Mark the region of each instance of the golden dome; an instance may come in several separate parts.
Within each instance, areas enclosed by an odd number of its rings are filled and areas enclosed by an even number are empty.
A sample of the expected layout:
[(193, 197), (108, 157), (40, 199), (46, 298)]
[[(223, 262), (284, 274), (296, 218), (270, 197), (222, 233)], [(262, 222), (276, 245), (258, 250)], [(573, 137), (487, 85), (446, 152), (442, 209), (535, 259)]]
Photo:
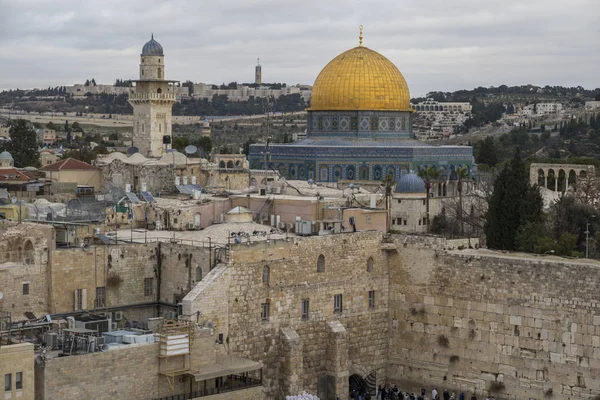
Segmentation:
[(312, 89), (310, 111), (359, 110), (411, 111), (409, 89), (403, 76), (396, 66), (382, 55), (366, 47), (360, 46), (349, 50), (339, 55), (326, 65), (317, 78)]

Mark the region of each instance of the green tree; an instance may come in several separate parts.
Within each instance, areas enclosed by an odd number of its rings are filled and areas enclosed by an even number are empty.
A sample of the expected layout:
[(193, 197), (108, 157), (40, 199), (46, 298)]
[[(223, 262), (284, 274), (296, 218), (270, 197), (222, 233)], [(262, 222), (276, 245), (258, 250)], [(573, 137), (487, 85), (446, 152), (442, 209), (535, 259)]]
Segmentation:
[(426, 213), (427, 227), (429, 230), (430, 222), (430, 216), (429, 205), (430, 191), (432, 184), (432, 182), (440, 177), (440, 173), (438, 169), (433, 166), (427, 167), (427, 168), (419, 170), (418, 176), (422, 178), (425, 183), (426, 193)]
[(489, 136), (479, 142), (479, 151), (476, 158), (476, 162), (479, 164), (485, 164), (491, 167), (495, 166), (498, 162), (498, 151), (495, 144), (494, 140), (492, 136)]
[(5, 145), (5, 149), (10, 152), (14, 160), (14, 166), (21, 168), (31, 166), (36, 167), (40, 167), (39, 155), (36, 132), (26, 120), (19, 119), (11, 123), (9, 131), (10, 141)]
[(529, 223), (534, 224), (542, 221), (543, 217), (542, 209), (543, 205), (542, 198), (537, 186), (532, 187), (529, 182), (529, 178), (518, 146), (512, 160), (506, 164), (494, 182), (494, 190), (490, 200), (484, 228), (488, 248), (514, 250), (518, 248), (517, 236), (521, 228)]
[(382, 188), (383, 186), (385, 190), (386, 202), (386, 231), (389, 231), (391, 226), (390, 219), (391, 219), (390, 206), (390, 201), (392, 194), (392, 190), (395, 184), (396, 183), (392, 174), (390, 173), (383, 178), (381, 182)]

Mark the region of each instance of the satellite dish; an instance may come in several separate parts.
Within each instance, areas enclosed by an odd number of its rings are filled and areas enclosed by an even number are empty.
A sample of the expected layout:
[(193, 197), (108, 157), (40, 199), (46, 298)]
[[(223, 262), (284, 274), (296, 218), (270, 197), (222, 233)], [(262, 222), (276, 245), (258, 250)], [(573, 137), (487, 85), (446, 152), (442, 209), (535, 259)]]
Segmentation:
[(4, 293), (0, 292), (0, 301), (3, 297), (3, 294)]
[(127, 154), (131, 156), (132, 155), (136, 153), (139, 153), (139, 149), (137, 147), (133, 146), (127, 149)]
[(195, 154), (198, 150), (198, 148), (196, 146), (192, 145), (188, 145), (184, 150), (186, 154), (191, 155), (191, 154)]
[(17, 198), (16, 196), (12, 196), (11, 199), (11, 203), (15, 204), (17, 202)]

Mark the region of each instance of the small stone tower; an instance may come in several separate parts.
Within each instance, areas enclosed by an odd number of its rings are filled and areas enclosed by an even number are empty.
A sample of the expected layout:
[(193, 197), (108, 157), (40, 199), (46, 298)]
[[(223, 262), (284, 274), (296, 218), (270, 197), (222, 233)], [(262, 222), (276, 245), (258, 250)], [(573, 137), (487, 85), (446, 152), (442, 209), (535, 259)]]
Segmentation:
[(259, 84), (258, 85), (262, 84), (262, 73), (261, 68), (260, 61), (261, 60), (257, 59), (257, 65), (255, 68), (255, 84)]
[(133, 108), (133, 145), (138, 148), (141, 154), (148, 157), (160, 157), (167, 149), (171, 148), (172, 136), (172, 107), (176, 100), (174, 86), (175, 81), (164, 80), (165, 69), (163, 49), (161, 45), (155, 41), (152, 34), (151, 40), (144, 45), (141, 55), (140, 72), (140, 78), (130, 93), (129, 102)]

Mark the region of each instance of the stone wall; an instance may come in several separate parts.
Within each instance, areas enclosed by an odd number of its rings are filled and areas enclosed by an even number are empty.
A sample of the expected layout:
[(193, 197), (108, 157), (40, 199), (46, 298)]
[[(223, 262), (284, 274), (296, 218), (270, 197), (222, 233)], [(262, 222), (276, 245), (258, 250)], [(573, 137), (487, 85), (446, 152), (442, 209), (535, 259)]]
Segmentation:
[(49, 256), (54, 245), (54, 229), (50, 226), (25, 223), (17, 225), (6, 223), (4, 231), (0, 231), (0, 290), (3, 294), (0, 304), (0, 311), (10, 312), (13, 322), (29, 319), (23, 313), (30, 312), (40, 316), (48, 312), (50, 301), (49, 290), (49, 276), (48, 272)]
[(591, 398), (600, 394), (600, 296), (596, 285), (600, 277), (600, 264), (596, 262), (578, 262), (571, 260), (471, 250), (445, 252), (440, 248), (406, 247), (390, 258), (390, 306), (391, 322), (388, 367), (388, 379), (414, 389), (422, 386), (444, 388), (486, 395), (492, 390), (497, 398), (524, 399), (568, 399)]
[[(347, 397), (349, 375), (356, 373), (364, 376), (373, 371), (384, 370), (387, 350), (388, 312), (388, 273), (386, 256), (380, 251), (381, 233), (357, 233), (318, 237), (298, 238), (288, 241), (264, 242), (249, 246), (234, 246), (231, 251), (231, 264), (217, 267), (183, 301), (184, 315), (193, 320), (198, 316), (215, 324), (217, 333), (222, 333), (230, 352), (265, 363), (264, 377), (267, 398), (282, 398), (287, 389), (306, 389), (317, 393), (317, 384), (320, 376), (334, 376), (337, 396)], [(324, 354), (324, 342), (339, 343), (340, 335), (344, 336), (346, 360), (342, 350)], [(342, 312), (334, 312), (334, 294), (342, 294)], [(302, 319), (302, 299), (309, 299), (309, 317)], [(269, 319), (261, 320), (261, 305), (269, 303)], [(281, 381), (281, 371), (291, 371), (299, 377)], [(325, 255), (324, 272), (317, 272), (318, 255)], [(369, 307), (368, 292), (375, 290), (374, 308)], [(373, 271), (367, 272), (367, 259), (373, 257)], [(264, 266), (269, 268), (268, 283), (263, 283)], [(295, 331), (300, 339), (293, 340)], [(296, 351), (300, 342), (303, 350)]]
[[(8, 391), (3, 391), (4, 395), (4, 399), (34, 400), (34, 389), (35, 385), (34, 378), (34, 345), (29, 343), (20, 343), (22, 344), (4, 345), (0, 345), (0, 376), (4, 385), (5, 375), (11, 374), (11, 389)], [(17, 373), (22, 373), (22, 384), (21, 389), (18, 389), (16, 383)]]

